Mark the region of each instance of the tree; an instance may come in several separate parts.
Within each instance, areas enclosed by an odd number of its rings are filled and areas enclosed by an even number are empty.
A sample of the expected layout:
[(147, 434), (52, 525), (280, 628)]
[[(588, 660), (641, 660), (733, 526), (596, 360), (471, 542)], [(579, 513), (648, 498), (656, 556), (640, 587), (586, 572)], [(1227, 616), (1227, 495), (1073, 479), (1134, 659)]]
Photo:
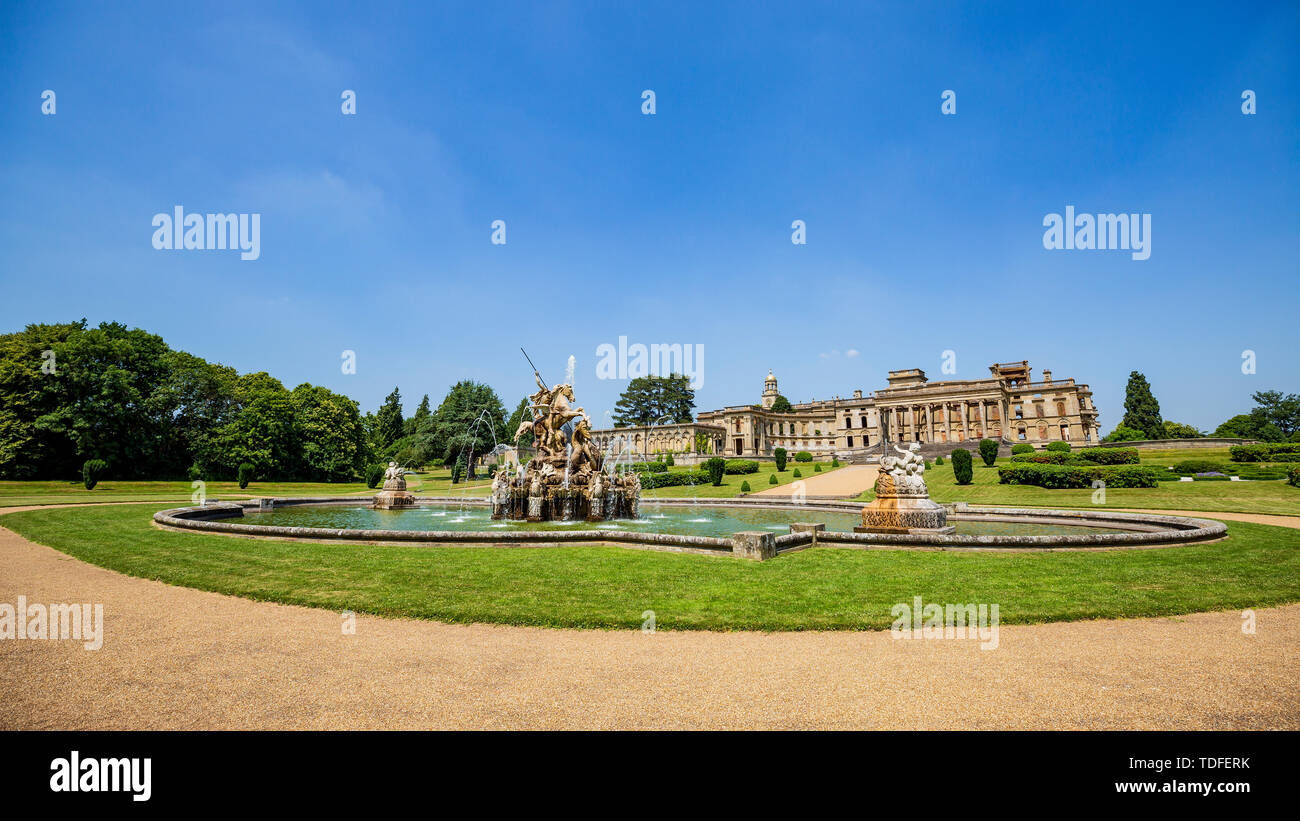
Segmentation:
[(770, 410), (774, 412), (784, 413), (788, 413), (793, 411), (792, 405), (787, 398), (782, 395), (778, 394), (774, 401)]
[(240, 376), (235, 391), (238, 410), (230, 421), (218, 428), (204, 444), (204, 450), (195, 458), (207, 475), (234, 476), (240, 463), (246, 462), (253, 465), (255, 474), (265, 479), (294, 477), (301, 468), (292, 394), (278, 380), (263, 372)]
[(375, 448), (381, 452), (387, 449), (403, 436), (403, 420), (401, 406), (401, 398), (399, 390), (396, 386), (393, 391), (388, 395), (376, 414), (375, 433)]
[(425, 393), (413, 416), (403, 421), (403, 437), (411, 437), (416, 435), (423, 423), (431, 417), (431, 412), (429, 396)]
[(1128, 380), (1124, 405), (1125, 414), (1119, 426), (1142, 431), (1145, 439), (1159, 439), (1164, 437), (1163, 422), (1161, 418), (1159, 404), (1152, 393), (1150, 386), (1145, 376), (1139, 372), (1132, 370)]
[(1269, 421), (1266, 414), (1262, 408), (1257, 407), (1248, 414), (1240, 414), (1230, 418), (1220, 425), (1214, 432), (1214, 436), (1221, 437), (1254, 439), (1264, 442), (1285, 442), (1286, 436), (1276, 425)]
[[(509, 419), (506, 426), (509, 435), (513, 435), (522, 423), (533, 420), (533, 415), (528, 397), (523, 397)], [(534, 436), (531, 431), (522, 435), (517, 444), (521, 447), (531, 447), (534, 442)]]
[(777, 472), (784, 472), (786, 467), (787, 459), (787, 452), (785, 448), (781, 447), (777, 447), (773, 452), (775, 463), (777, 468)]
[(721, 486), (725, 470), (725, 460), (720, 457), (713, 457), (705, 461), (704, 465), (704, 469), (709, 477), (711, 484), (716, 487)]
[(1114, 442), (1135, 441), (1144, 440), (1149, 438), (1146, 432), (1120, 424), (1112, 432), (1103, 438), (1102, 442)]
[(296, 474), (302, 478), (318, 481), (347, 481), (362, 474), (369, 455), (358, 404), (353, 400), (322, 387), (304, 384), (294, 389), (292, 396), (299, 469)]
[(1192, 426), (1167, 420), (1163, 422), (1164, 434), (1163, 438), (1170, 439), (1185, 439), (1202, 438), (1206, 435)]
[(616, 403), (613, 421), (615, 427), (638, 426), (648, 426), (667, 422), (684, 423), (693, 421), (694, 393), (687, 376), (678, 374), (663, 377), (651, 375), (632, 379)]
[(1284, 437), (1288, 437), (1300, 430), (1300, 395), (1294, 394), (1283, 395), (1280, 391), (1271, 390), (1255, 392), (1251, 397), (1257, 404), (1255, 411), (1261, 412), (1266, 424), (1271, 424), (1281, 431)]
[(496, 445), (506, 442), (513, 431), (506, 431), (506, 415), (499, 397), (490, 386), (470, 380), (463, 380), (452, 386), (434, 416), (434, 437), (444, 445), (443, 458), (446, 463), (464, 457), (469, 480), (474, 478), (474, 460), (493, 450)]

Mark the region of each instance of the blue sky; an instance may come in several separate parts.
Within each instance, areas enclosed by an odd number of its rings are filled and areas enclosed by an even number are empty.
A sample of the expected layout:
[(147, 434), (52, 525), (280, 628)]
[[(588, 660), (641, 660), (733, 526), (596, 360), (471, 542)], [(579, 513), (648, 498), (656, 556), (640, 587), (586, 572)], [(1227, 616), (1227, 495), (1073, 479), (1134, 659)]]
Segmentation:
[[(626, 383), (595, 379), (597, 345), (628, 340), (705, 346), (699, 410), (757, 400), (769, 366), (792, 402), (883, 387), (887, 370), (919, 366), (938, 378), (943, 350), (957, 352), (957, 379), (986, 376), (988, 363), (1022, 359), (1092, 385), (1105, 430), (1118, 424), (1129, 370), (1149, 376), (1166, 417), (1208, 428), (1249, 407), (1253, 389), (1300, 390), (1295, 338), (1298, 283), (1296, 206), (1300, 197), (1300, 12), (1294, 4), (925, 4), (765, 7), (760, 4), (365, 4), (79, 5), (6, 3), (0, 16), (0, 332), (36, 322), (117, 320), (161, 334), (171, 345), (242, 370), (267, 370), (290, 387), (307, 380), (348, 394), (370, 410), (397, 384), (410, 411), (425, 391), (437, 401), (453, 381), (468, 377), (491, 383), (511, 408), (532, 385), (520, 344), (554, 382), (574, 354), (578, 397), (599, 425)], [(244, 262), (232, 251), (155, 251), (151, 218), (180, 204), (189, 212), (261, 213), (261, 259)], [(1152, 257), (1140, 262), (1121, 251), (1045, 251), (1042, 219), (1070, 205), (1079, 211), (1151, 213)], [(357, 115), (340, 113), (342, 89), (357, 91)], [(940, 114), (942, 90), (957, 92), (957, 114)], [(507, 244), (489, 242), (494, 219), (507, 221)], [(340, 353), (356, 350), (357, 374), (341, 374)], [(41, 115), (42, 90), (56, 91), (57, 114)], [(794, 219), (807, 222), (807, 245), (790, 243)], [(1242, 90), (1256, 91), (1258, 114), (1241, 113)], [(1256, 351), (1257, 374), (1241, 373), (1242, 351)], [(656, 91), (656, 114), (641, 114), (643, 89)]]

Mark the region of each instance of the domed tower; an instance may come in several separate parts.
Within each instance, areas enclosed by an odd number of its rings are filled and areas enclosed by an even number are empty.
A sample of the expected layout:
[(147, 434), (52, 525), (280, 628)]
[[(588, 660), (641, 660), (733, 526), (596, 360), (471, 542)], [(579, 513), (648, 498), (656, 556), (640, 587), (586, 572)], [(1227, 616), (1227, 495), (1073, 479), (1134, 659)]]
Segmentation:
[(766, 409), (770, 409), (778, 396), (778, 391), (777, 380), (769, 368), (769, 373), (765, 381), (762, 397), (762, 406)]

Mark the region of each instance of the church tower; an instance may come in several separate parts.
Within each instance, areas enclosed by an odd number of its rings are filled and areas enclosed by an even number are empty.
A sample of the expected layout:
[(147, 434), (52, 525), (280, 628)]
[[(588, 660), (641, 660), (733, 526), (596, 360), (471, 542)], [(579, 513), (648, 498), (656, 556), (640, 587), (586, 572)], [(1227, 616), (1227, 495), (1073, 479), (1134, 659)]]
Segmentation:
[(773, 405), (778, 395), (777, 380), (769, 368), (769, 373), (765, 381), (762, 397), (762, 407), (769, 410)]

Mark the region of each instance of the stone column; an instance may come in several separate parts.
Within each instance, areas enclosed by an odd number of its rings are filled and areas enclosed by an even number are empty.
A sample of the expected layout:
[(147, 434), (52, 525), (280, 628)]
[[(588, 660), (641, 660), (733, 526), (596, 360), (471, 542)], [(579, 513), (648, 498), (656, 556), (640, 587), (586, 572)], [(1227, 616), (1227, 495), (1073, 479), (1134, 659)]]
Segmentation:
[(989, 437), (989, 429), (987, 409), (987, 402), (982, 399), (979, 402), (981, 421), (982, 431), (985, 438)]
[(967, 400), (961, 400), (962, 432), (962, 437), (963, 441), (969, 439), (969, 409)]

